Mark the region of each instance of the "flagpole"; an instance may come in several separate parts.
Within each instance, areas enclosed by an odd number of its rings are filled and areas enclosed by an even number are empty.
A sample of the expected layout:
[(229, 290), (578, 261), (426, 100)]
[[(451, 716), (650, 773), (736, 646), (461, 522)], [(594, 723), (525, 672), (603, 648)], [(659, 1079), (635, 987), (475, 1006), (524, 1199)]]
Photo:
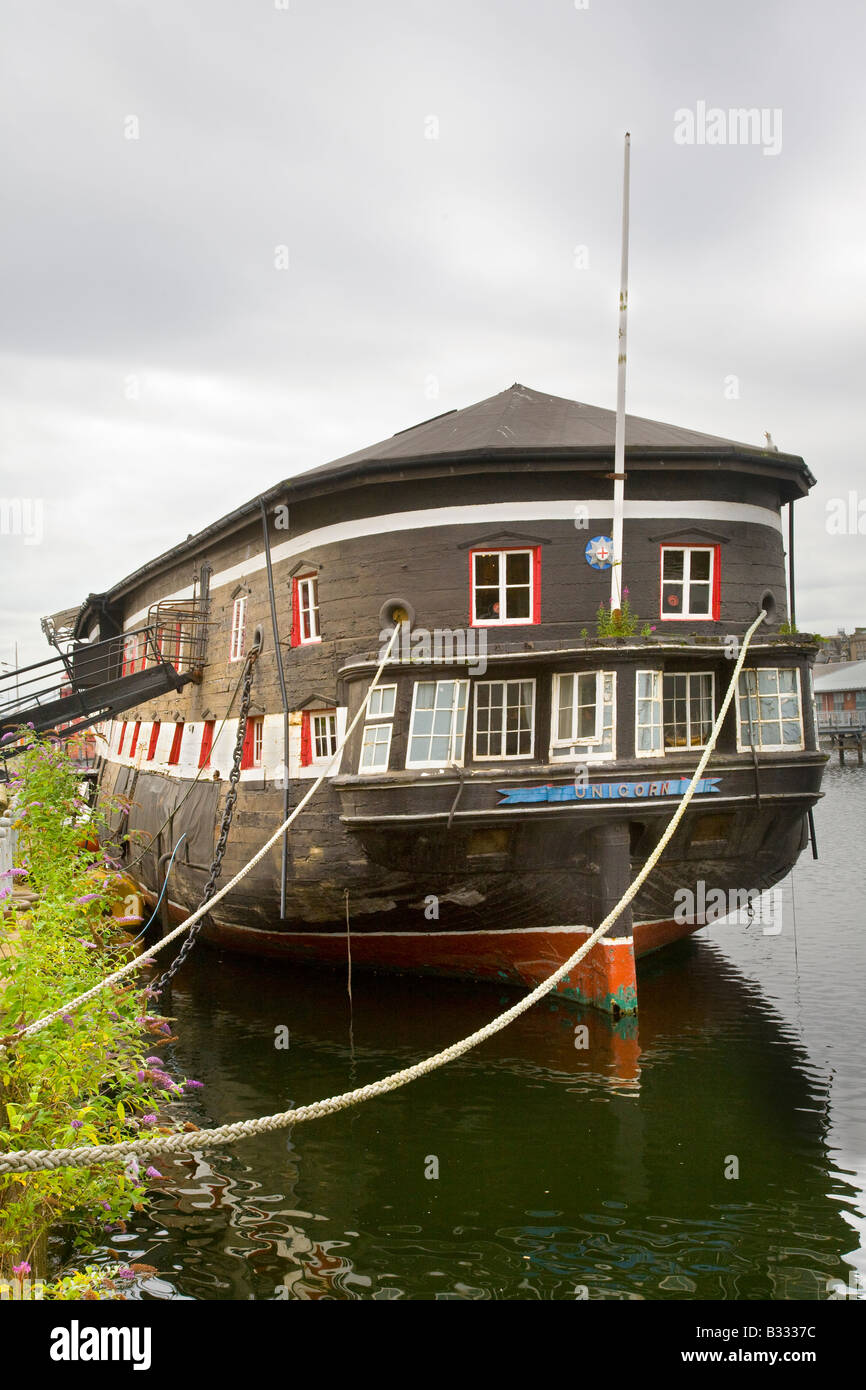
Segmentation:
[(611, 568), (610, 608), (614, 611), (621, 608), (623, 583), (623, 528), (625, 465), (624, 459), (625, 443), (625, 400), (627, 345), (629, 197), (630, 151), (630, 133), (625, 134), (623, 190), (621, 277), (619, 305), (617, 392), (614, 465), (613, 562)]

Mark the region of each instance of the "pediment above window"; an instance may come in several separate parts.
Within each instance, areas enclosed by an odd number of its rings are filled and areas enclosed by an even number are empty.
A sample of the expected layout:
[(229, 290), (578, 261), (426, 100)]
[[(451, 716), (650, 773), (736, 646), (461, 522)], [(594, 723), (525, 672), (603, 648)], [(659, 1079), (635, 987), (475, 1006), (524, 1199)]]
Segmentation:
[(522, 547), (531, 547), (550, 544), (550, 537), (541, 537), (537, 535), (505, 530), (489, 533), (458, 544), (457, 549), (461, 550), (472, 549)]
[(327, 697), (317, 693), (313, 693), (295, 705), (296, 711), (308, 712), (327, 711), (331, 712), (335, 710), (336, 704), (334, 697)]
[(649, 540), (653, 543), (674, 544), (724, 544), (729, 542), (731, 538), (729, 534), (714, 532), (698, 527), (689, 527), (650, 536)]
[(294, 578), (301, 575), (308, 575), (312, 574), (317, 575), (323, 567), (321, 563), (301, 557), (289, 571), (289, 577)]

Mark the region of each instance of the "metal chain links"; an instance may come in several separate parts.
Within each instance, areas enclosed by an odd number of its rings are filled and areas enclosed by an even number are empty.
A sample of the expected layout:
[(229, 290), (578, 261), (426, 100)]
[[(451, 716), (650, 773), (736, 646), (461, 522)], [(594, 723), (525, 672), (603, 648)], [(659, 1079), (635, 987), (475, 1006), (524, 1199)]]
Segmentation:
[[(209, 875), (205, 885), (200, 906), (204, 907), (214, 895), (222, 872), (222, 862), (226, 849), (236, 803), (243, 751), (246, 734), (255, 662), (258, 655), (258, 648), (254, 648), (247, 657), (239, 714), (237, 734), (220, 832)], [(197, 937), (206, 918), (202, 917), (190, 930), (180, 950), (172, 963), (149, 990), (152, 995), (161, 994), (181, 967), (195, 944)]]

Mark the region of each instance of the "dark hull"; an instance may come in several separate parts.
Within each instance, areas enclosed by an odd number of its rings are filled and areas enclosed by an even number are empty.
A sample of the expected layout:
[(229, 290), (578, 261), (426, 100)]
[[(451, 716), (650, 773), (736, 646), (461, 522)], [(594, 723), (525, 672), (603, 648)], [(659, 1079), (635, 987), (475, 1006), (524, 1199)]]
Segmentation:
[[(279, 918), (281, 859), (279, 844), (209, 917), (204, 935), (216, 945), (264, 956), (337, 964), (347, 960), (347, 906), (353, 965), (503, 981), (532, 987), (570, 956), (609, 909), (596, 856), (599, 835), (612, 824), (627, 825), (630, 851), (623, 882), (630, 881), (649, 857), (680, 801), (679, 794), (632, 801), (502, 806), (502, 787), (569, 786), (560, 769), (536, 768), (502, 776), (488, 772), (468, 778), (444, 775), (432, 784), (398, 775), (388, 779), (343, 778), (319, 791), (319, 809), (289, 837), (285, 920)], [(625, 1013), (634, 1005), (634, 960), (689, 934), (704, 924), (702, 910), (683, 921), (676, 896), (685, 888), (733, 895), (769, 889), (786, 875), (807, 843), (806, 813), (818, 798), (824, 755), (800, 753), (762, 761), (756, 800), (754, 767), (742, 758), (718, 758), (711, 767), (719, 790), (696, 796), (664, 854), (634, 901), (633, 924), (596, 946), (560, 992)], [(186, 799), (158, 850), (187, 828), (193, 852), (173, 870), (168, 894), (173, 918), (181, 917), (197, 906), (210, 857), (217, 799), (213, 784), (204, 784)], [(242, 783), (223, 874), (224, 883), (250, 858), (281, 820), (282, 796), (275, 789), (246, 789)], [(163, 818), (170, 799), (179, 800), (184, 788), (157, 776), (139, 773), (133, 800), (153, 817)], [(649, 788), (658, 766), (647, 763), (616, 764), (615, 778)], [(151, 902), (161, 886), (158, 854), (150, 852), (137, 869)], [(665, 775), (674, 781), (693, 770), (694, 762), (666, 760)]]

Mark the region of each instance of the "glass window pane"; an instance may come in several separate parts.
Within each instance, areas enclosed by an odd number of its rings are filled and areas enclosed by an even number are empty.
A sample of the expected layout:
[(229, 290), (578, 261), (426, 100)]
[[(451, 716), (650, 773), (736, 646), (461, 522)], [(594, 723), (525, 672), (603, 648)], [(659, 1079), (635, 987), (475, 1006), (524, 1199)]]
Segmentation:
[(507, 611), (505, 615), (508, 619), (530, 618), (530, 592), (528, 588), (508, 588), (507, 593)]
[(530, 577), (530, 554), (524, 553), (507, 553), (505, 557), (506, 561), (506, 584), (511, 585), (528, 585)]
[[(759, 668), (757, 672), (757, 687), (760, 694), (775, 694), (778, 689), (778, 674), (775, 669), (767, 668)], [(754, 689), (754, 683), (751, 688)]]
[(691, 615), (710, 615), (710, 590), (709, 585), (701, 584), (689, 584), (689, 610)]
[(684, 551), (674, 549), (665, 549), (663, 553), (663, 579), (668, 580), (682, 580), (684, 572)]
[(690, 550), (690, 577), (692, 581), (701, 580), (710, 580), (710, 569), (711, 555), (709, 551), (697, 550)]
[(494, 586), (498, 588), (499, 580), (499, 556), (495, 554), (476, 554), (474, 558), (475, 566), (475, 586)]

